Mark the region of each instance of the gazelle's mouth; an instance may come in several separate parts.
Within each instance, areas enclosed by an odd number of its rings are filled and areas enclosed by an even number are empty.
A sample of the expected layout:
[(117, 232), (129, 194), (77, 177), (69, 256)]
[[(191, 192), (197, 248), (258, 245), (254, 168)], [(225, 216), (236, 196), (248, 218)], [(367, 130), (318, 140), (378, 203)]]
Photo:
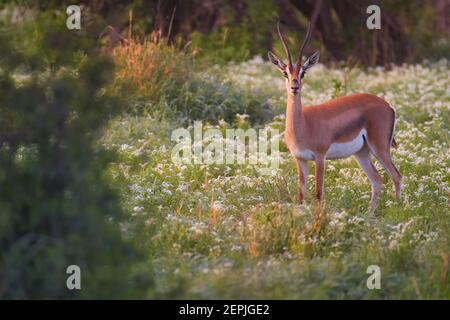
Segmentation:
[(298, 94), (299, 90), (299, 88), (294, 88), (296, 89), (292, 88), (291, 91), (294, 95)]

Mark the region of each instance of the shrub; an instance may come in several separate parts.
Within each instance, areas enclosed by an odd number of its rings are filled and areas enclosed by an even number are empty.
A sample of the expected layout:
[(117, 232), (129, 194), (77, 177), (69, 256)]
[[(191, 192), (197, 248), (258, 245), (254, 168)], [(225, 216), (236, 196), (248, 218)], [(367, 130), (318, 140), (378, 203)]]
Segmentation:
[(222, 119), (230, 123), (234, 123), (236, 114), (249, 114), (252, 123), (261, 123), (272, 119), (272, 113), (268, 109), (263, 95), (237, 88), (226, 81), (217, 68), (204, 69), (195, 67), (195, 60), (193, 54), (185, 50), (181, 50), (163, 43), (154, 43), (149, 41), (139, 42), (132, 40), (128, 43), (122, 44), (113, 49), (112, 55), (117, 65), (116, 78), (114, 85), (114, 90), (124, 96), (131, 96), (133, 100), (128, 103), (140, 112), (145, 111), (159, 117), (166, 117), (188, 125), (195, 120), (204, 120), (215, 124)]
[(170, 46), (163, 43), (155, 43), (151, 41), (145, 40), (141, 43), (132, 39), (128, 43), (116, 46), (112, 51), (112, 55), (117, 66), (115, 82), (116, 88), (139, 95), (137, 96), (148, 97), (155, 101), (168, 91), (173, 91), (187, 79), (191, 78), (191, 72), (192, 56), (187, 53)]
[[(133, 296), (137, 291), (130, 281), (133, 266), (140, 256), (131, 244), (122, 239), (118, 224), (123, 217), (116, 193), (110, 187), (104, 170), (114, 155), (94, 146), (99, 130), (111, 114), (117, 110), (117, 100), (106, 93), (104, 89), (113, 73), (113, 64), (109, 59), (97, 55), (85, 41), (89, 33), (78, 35), (66, 29), (64, 23), (53, 16), (27, 26), (12, 25), (16, 33), (3, 27), (1, 35), (0, 88), (0, 298), (108, 298)], [(71, 291), (66, 288), (66, 268), (73, 264), (81, 267), (82, 289)], [(15, 39), (10, 38), (9, 34), (15, 34)], [(25, 32), (17, 33), (20, 28)]]
[(222, 64), (232, 61), (242, 62), (256, 55), (266, 55), (267, 49), (271, 46), (272, 38), (273, 25), (277, 18), (277, 12), (276, 3), (272, 0), (263, 0), (257, 1), (243, 0), (240, 4), (246, 9), (242, 11), (235, 10), (232, 3), (224, 3), (222, 6), (222, 21), (208, 33), (194, 32), (190, 35), (192, 45), (202, 59), (213, 60)]

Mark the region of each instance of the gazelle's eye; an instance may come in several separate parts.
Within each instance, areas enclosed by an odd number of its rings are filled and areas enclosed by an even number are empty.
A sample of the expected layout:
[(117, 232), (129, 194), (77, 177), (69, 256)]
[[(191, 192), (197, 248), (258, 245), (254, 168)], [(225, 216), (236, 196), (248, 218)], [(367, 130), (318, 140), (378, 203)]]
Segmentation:
[(288, 78), (288, 75), (286, 71), (283, 71), (283, 76), (286, 78)]

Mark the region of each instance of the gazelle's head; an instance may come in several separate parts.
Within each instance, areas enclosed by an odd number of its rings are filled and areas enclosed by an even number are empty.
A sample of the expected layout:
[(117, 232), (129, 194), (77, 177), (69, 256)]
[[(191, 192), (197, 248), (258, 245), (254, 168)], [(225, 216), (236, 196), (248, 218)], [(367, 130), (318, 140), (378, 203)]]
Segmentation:
[(302, 58), (303, 50), (308, 42), (311, 32), (311, 23), (308, 28), (307, 34), (304, 40), (298, 55), (297, 61), (293, 65), (290, 53), (284, 37), (280, 29), (280, 22), (277, 26), (278, 33), (283, 45), (288, 61), (287, 65), (279, 58), (275, 54), (270, 51), (268, 53), (269, 60), (281, 71), (286, 79), (286, 86), (288, 94), (297, 95), (300, 93), (302, 85), (302, 81), (306, 71), (316, 64), (319, 58), (319, 51), (314, 52), (302, 65)]

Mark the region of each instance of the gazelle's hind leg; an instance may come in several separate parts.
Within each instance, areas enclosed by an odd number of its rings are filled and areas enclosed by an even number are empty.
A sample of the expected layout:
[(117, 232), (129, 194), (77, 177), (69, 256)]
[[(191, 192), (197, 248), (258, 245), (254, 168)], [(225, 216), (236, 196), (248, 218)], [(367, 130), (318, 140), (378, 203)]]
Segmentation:
[(371, 183), (372, 189), (372, 194), (370, 203), (369, 208), (370, 212), (373, 212), (376, 208), (378, 199), (380, 195), (381, 187), (383, 182), (382, 178), (376, 169), (370, 158), (370, 151), (367, 144), (359, 151), (355, 154), (355, 158), (356, 158), (359, 164), (364, 171), (368, 177)]
[(402, 182), (402, 177), (400, 173), (393, 163), (390, 153), (390, 146), (381, 148), (374, 144), (369, 143), (370, 150), (385, 169), (387, 171), (393, 182), (395, 187), (396, 198), (399, 200), (401, 196)]

